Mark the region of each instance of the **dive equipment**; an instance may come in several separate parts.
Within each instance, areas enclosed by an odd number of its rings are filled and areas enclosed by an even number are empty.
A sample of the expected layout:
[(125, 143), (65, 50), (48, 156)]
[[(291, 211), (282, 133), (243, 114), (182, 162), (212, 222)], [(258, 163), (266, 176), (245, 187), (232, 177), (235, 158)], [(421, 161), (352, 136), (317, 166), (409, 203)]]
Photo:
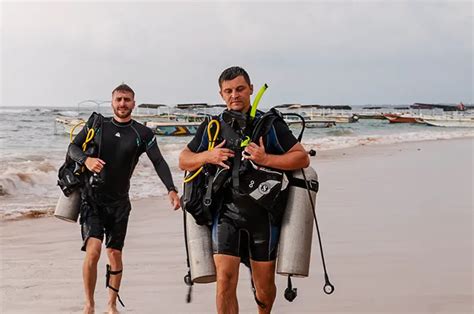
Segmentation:
[[(307, 277), (309, 273), (313, 227), (312, 206), (307, 194), (303, 176), (301, 170), (297, 170), (292, 172), (288, 194), (287, 205), (284, 212), (280, 234), (279, 250), (277, 261), (277, 273), (283, 275), (288, 275), (298, 277)], [(316, 198), (318, 182), (318, 177), (315, 171), (312, 167), (302, 169), (313, 188), (310, 192), (313, 203)], [(298, 179), (302, 184), (295, 185)]]
[[(293, 178), (290, 178), (290, 193), (295, 196), (297, 187), (305, 189), (307, 193), (311, 211), (313, 216), (316, 227), (324, 273), (325, 283), (323, 290), (326, 294), (332, 294), (335, 288), (330, 282), (325, 263), (320, 232), (317, 220), (315, 208), (315, 202), (316, 194), (319, 189), (319, 184), (316, 172), (310, 167), (298, 170), (293, 172)], [(284, 238), (283, 223), (280, 238), (280, 243), (279, 254), (277, 262), (277, 274), (288, 275), (288, 282), (284, 294), (285, 299), (291, 302), (297, 297), (297, 289), (292, 287), (291, 276), (304, 276), (301, 274), (307, 274), (303, 277), (308, 277), (308, 272), (305, 267), (304, 261), (298, 264), (290, 263), (282, 257), (280, 262), (280, 256), (283, 255), (282, 250), (282, 242)], [(293, 224), (297, 224), (294, 219), (290, 222), (291, 214), (287, 213), (289, 208), (295, 208), (294, 204), (290, 201), (290, 196), (287, 203), (287, 210), (285, 210), (285, 216), (283, 219), (287, 221), (286, 227)], [(298, 137), (298, 141), (301, 142), (302, 137), (305, 127), (305, 120), (301, 115), (292, 113), (284, 115), (291, 115), (299, 117), (302, 122), (302, 129)], [(312, 218), (307, 216), (307, 211), (298, 215), (293, 214), (296, 218), (302, 216), (307, 221), (309, 218), (312, 226)], [(307, 153), (311, 156), (315, 156), (317, 152), (312, 149)], [(309, 181), (306, 175), (309, 169), (309, 173), (312, 177)], [(299, 196), (305, 198), (300, 190)], [(311, 247), (311, 239), (309, 245), (309, 252)], [(310, 240), (312, 236), (312, 227), (311, 230)], [(309, 269), (309, 258), (308, 260), (308, 271)], [(309, 230), (304, 229), (306, 233)], [(304, 239), (308, 239), (300, 235)], [(307, 225), (302, 225), (306, 227)]]
[(80, 191), (76, 188), (68, 197), (61, 192), (55, 209), (54, 216), (59, 219), (74, 223), (78, 221), (77, 220), (79, 215), (79, 209), (81, 201)]
[[(209, 141), (208, 146), (208, 150), (212, 150), (214, 148), (217, 137), (219, 133), (220, 126), (218, 121), (214, 119), (213, 119), (208, 123), (207, 130)], [(203, 169), (202, 165), (198, 170), (193, 173), (185, 178), (183, 182), (184, 183), (190, 182), (192, 180), (198, 175), (200, 174)], [(213, 137), (211, 134), (211, 129), (214, 124), (216, 125), (216, 130)]]
[(209, 227), (197, 224), (189, 212), (184, 212), (185, 231), (186, 239), (186, 244), (189, 256), (190, 277), (193, 283), (210, 283), (216, 281), (216, 273), (212, 251), (211, 232)]
[(121, 274), (123, 270), (112, 271), (111, 268), (111, 267), (108, 263), (106, 266), (106, 288), (108, 288), (117, 293), (117, 296), (118, 300), (123, 307), (125, 307), (125, 306), (119, 294), (119, 290), (118, 289), (111, 286), (110, 285), (110, 276), (113, 275), (117, 275)]
[(260, 101), (264, 93), (268, 87), (269, 86), (265, 83), (260, 89), (257, 94), (252, 105), (250, 113), (250, 116), (252, 120), (255, 118), (257, 108)]
[[(55, 209), (54, 216), (62, 220), (75, 223), (78, 218), (80, 209), (81, 201), (80, 189), (79, 188), (81, 181), (78, 176), (78, 175), (84, 171), (84, 166), (80, 167), (74, 166), (74, 171), (68, 168), (67, 157), (66, 161), (59, 171), (59, 178), (58, 183), (63, 193), (61, 193)], [(89, 120), (93, 117), (93, 122), (87, 133), (86, 138), (82, 146), (83, 151), (87, 151), (87, 146), (92, 140), (96, 134), (96, 128), (100, 127), (102, 120), (102, 116), (94, 112)], [(73, 133), (76, 127), (85, 123), (87, 123), (84, 120), (73, 127), (70, 132), (70, 141), (73, 142)], [(97, 179), (98, 177), (95, 173), (90, 179)]]

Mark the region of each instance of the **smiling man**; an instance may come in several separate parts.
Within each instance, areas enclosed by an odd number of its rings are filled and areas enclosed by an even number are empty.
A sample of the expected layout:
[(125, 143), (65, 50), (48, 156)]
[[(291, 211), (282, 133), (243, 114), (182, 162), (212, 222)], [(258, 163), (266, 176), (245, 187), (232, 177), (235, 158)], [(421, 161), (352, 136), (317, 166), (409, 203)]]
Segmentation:
[[(259, 111), (255, 117), (250, 116), (250, 97), (254, 90), (246, 71), (240, 67), (232, 67), (223, 71), (219, 78), (219, 92), (228, 107), (219, 117), (220, 132), (215, 149), (207, 150), (209, 139), (206, 130), (209, 122), (203, 122), (192, 140), (180, 154), (179, 165), (182, 170), (193, 171), (204, 165), (208, 167), (221, 168), (218, 173), (226, 173), (212, 182), (212, 190), (216, 191), (212, 196), (212, 204), (221, 204), (213, 208), (212, 235), (213, 251), (217, 277), (217, 287), (216, 298), (217, 312), (228, 314), (238, 313), (238, 303), (236, 294), (240, 261), (249, 257), (252, 276), (256, 291), (255, 295), (259, 313), (270, 313), (276, 296), (275, 277), (275, 263), (281, 219), (278, 205), (284, 204), (284, 200), (278, 198), (279, 204), (270, 204), (265, 208), (254, 201), (245, 188), (245, 179), (252, 179), (252, 175), (266, 176), (251, 170), (252, 164), (280, 170), (292, 170), (308, 167), (309, 157), (302, 146), (293, 135), (281, 118), (277, 119), (265, 128), (269, 132), (261, 133), (256, 131), (259, 120), (263, 118), (264, 113)], [(256, 140), (245, 146), (245, 140), (250, 135)]]
[[(105, 235), (105, 245), (109, 262), (107, 269), (106, 285), (109, 289), (108, 313), (117, 313), (116, 302), (122, 276), (122, 254), (131, 206), (129, 198), (130, 179), (141, 154), (146, 152), (162, 182), (166, 186), (172, 207), (177, 210), (180, 206), (177, 191), (173, 182), (170, 170), (159, 149), (153, 131), (131, 118), (131, 114), (135, 106), (134, 91), (125, 83), (112, 90), (112, 108), (114, 113), (113, 117), (101, 119), (101, 123), (90, 123), (91, 119), (76, 137), (70, 145), (68, 151), (69, 156), (81, 166), (86, 166), (84, 185), (81, 189), (81, 197), (80, 220), (83, 243), (82, 250), (86, 252), (83, 267), (83, 275), (85, 294), (85, 304), (84, 313), (94, 313), (94, 292), (97, 279), (97, 265), (101, 254), (102, 242)], [(92, 128), (95, 134), (92, 141), (87, 145), (88, 149), (84, 152), (82, 146), (87, 140)]]

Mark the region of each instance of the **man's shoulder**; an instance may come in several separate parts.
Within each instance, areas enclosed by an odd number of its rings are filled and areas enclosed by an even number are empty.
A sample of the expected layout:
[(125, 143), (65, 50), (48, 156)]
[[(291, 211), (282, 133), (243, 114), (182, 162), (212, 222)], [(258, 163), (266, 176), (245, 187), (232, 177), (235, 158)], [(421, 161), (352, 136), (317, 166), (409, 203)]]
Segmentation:
[(135, 129), (142, 138), (154, 137), (154, 134), (152, 130), (140, 122), (136, 121), (137, 120), (132, 120), (131, 126)]
[(138, 128), (143, 128), (150, 129), (148, 128), (142, 123), (134, 119), (132, 119), (132, 125), (133, 125)]

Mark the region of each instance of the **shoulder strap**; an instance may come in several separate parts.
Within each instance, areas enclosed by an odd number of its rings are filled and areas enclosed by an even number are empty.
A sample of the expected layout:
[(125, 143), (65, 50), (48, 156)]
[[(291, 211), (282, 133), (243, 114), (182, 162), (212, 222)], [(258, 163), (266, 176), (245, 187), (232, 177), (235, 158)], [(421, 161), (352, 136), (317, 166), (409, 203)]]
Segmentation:
[(274, 121), (277, 120), (284, 121), (282, 122), (286, 123), (283, 118), (282, 114), (277, 110), (275, 108), (271, 108), (268, 112), (264, 113), (258, 120), (254, 128), (253, 129), (251, 138), (253, 142), (258, 141), (259, 137), (267, 135), (273, 125)]

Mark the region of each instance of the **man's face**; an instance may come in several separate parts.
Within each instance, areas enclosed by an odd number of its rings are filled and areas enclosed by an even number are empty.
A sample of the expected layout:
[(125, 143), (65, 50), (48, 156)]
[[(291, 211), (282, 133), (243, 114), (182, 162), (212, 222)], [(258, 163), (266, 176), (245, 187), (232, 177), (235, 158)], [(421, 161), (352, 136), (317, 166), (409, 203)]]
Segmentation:
[(239, 76), (231, 80), (222, 82), (221, 87), (220, 94), (222, 98), (226, 103), (227, 109), (237, 111), (244, 112), (244, 113), (248, 111), (250, 107), (250, 96), (253, 92), (253, 85), (246, 82), (243, 76)]
[(134, 98), (131, 92), (121, 91), (115, 91), (112, 96), (112, 106), (114, 113), (118, 118), (124, 119), (129, 118), (135, 106), (135, 103)]

